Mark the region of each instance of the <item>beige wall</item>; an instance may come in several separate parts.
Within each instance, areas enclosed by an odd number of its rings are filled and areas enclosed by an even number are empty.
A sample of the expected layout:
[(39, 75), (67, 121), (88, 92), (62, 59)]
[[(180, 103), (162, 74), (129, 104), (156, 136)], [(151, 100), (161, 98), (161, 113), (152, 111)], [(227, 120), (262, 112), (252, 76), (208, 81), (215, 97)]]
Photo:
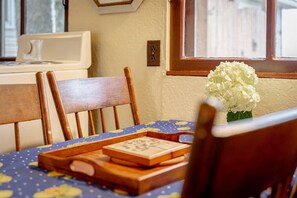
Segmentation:
[[(165, 73), (168, 63), (167, 35), (168, 33), (167, 0), (144, 0), (136, 12), (130, 13), (103, 15), (99, 15), (96, 11), (92, 0), (83, 1), (79, 0), (70, 0), (69, 19), (69, 31), (90, 30), (92, 33), (92, 66), (89, 72), (90, 76), (103, 76), (122, 75), (122, 70), (124, 66), (129, 66), (132, 71), (133, 78), (139, 110), (142, 122), (145, 123), (159, 119), (172, 119), (195, 120), (196, 116), (198, 102), (205, 98), (204, 89), (206, 81), (206, 77), (186, 77), (166, 76)], [(261, 97), (261, 101), (258, 106), (254, 111), (254, 115), (260, 115), (279, 110), (297, 106), (297, 80), (261, 79), (258, 87)], [(161, 67), (146, 67), (146, 44), (147, 40), (161, 40)], [(218, 122), (224, 122), (225, 115), (221, 114)], [(125, 126), (130, 124), (128, 120), (123, 124)]]

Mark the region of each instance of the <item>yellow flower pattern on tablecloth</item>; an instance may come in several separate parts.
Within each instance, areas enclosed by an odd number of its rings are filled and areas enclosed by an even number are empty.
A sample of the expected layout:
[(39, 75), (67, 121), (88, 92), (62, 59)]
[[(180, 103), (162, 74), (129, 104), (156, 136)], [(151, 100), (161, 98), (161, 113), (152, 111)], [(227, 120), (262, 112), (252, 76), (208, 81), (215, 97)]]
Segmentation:
[(123, 195), (127, 195), (130, 194), (126, 191), (118, 189), (114, 189), (113, 191), (118, 194)]
[(161, 130), (158, 128), (143, 128), (136, 131), (137, 132), (142, 132), (151, 131), (158, 132)]
[(9, 176), (4, 174), (0, 173), (0, 184), (10, 182), (12, 179), (13, 178)]
[(179, 126), (186, 125), (189, 123), (185, 121), (178, 121), (180, 122), (176, 122), (175, 125)]
[(9, 198), (13, 195), (13, 191), (9, 190), (0, 190), (0, 197), (3, 198)]
[(87, 142), (79, 142), (71, 144), (70, 144), (66, 146), (67, 148), (70, 147), (82, 145), (89, 143)]
[(29, 163), (29, 167), (30, 166), (38, 167), (38, 162), (36, 161)]
[(190, 127), (180, 127), (178, 128), (177, 129), (177, 130), (182, 131), (186, 131), (190, 130)]
[(3, 165), (4, 164), (0, 162), (0, 169)]
[(49, 171), (51, 172), (48, 172), (47, 176), (50, 177), (58, 177), (66, 175), (64, 174), (59, 172), (53, 171)]
[(65, 197), (70, 198), (75, 197), (82, 194), (82, 193), (81, 189), (73, 187), (69, 185), (64, 184), (56, 187), (52, 187), (48, 188), (43, 191), (39, 192), (36, 192), (33, 197), (36, 198), (58, 198)]
[(157, 122), (150, 122), (145, 125), (152, 125), (156, 123)]
[(65, 175), (63, 178), (63, 179), (68, 180), (73, 178), (73, 177), (69, 175)]
[(48, 145), (43, 145), (36, 148), (47, 148), (53, 146), (50, 144)]
[(156, 198), (180, 198), (181, 197), (179, 193), (175, 192), (169, 195), (160, 195)]
[(123, 132), (123, 129), (117, 129), (119, 130), (108, 131), (111, 133), (116, 133)]

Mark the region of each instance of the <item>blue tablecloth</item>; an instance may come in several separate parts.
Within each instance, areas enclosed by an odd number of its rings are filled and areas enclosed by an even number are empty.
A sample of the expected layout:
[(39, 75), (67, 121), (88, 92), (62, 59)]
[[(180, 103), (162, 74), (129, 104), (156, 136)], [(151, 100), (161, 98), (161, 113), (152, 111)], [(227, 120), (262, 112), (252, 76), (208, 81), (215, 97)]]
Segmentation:
[(164, 195), (177, 195), (180, 193), (182, 185), (182, 181), (175, 182), (143, 194), (138, 196), (128, 195), (123, 192), (115, 191), (104, 186), (76, 179), (72, 177), (55, 172), (42, 169), (37, 167), (37, 159), (38, 153), (81, 143), (95, 141), (101, 139), (119, 136), (125, 134), (143, 131), (177, 132), (180, 131), (193, 131), (195, 123), (191, 122), (172, 120), (163, 120), (141, 125), (139, 125), (106, 133), (100, 135), (77, 139), (65, 142), (57, 143), (50, 146), (46, 146), (24, 150), (23, 151), (0, 155), (0, 197), (20, 197), (24, 198), (39, 197), (68, 197), (107, 198), (135, 197), (148, 198), (155, 198)]

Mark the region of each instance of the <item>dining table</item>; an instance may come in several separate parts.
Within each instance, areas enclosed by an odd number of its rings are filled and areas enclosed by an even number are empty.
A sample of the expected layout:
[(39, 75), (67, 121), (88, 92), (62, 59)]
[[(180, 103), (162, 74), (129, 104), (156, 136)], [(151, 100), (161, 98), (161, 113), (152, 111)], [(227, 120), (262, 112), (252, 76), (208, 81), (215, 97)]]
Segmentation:
[(139, 195), (131, 194), (122, 190), (112, 189), (107, 186), (83, 180), (58, 172), (42, 168), (38, 166), (38, 154), (53, 150), (59, 149), (115, 137), (123, 135), (147, 131), (164, 132), (162, 133), (182, 132), (186, 131), (193, 132), (195, 128), (195, 123), (193, 122), (180, 120), (160, 120), (156, 121), (107, 132), (95, 135), (52, 144), (32, 148), (24, 149), (18, 152), (5, 153), (0, 155), (0, 198), (17, 197), (28, 198), (63, 197), (72, 198), (70, 197), (105, 198), (126, 198), (130, 197), (151, 198), (179, 197), (182, 189), (183, 180), (172, 182)]

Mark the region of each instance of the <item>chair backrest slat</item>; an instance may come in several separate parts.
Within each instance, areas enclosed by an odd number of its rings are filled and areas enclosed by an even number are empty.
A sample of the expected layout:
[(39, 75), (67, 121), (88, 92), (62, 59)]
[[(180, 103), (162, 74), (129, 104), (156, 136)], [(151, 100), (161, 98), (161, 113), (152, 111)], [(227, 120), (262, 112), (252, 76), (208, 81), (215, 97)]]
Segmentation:
[(21, 150), (20, 135), (19, 128), (19, 124), (20, 123), (16, 122), (14, 124), (14, 128), (15, 132), (14, 130), (15, 134), (15, 145), (16, 151), (20, 151)]
[(78, 137), (80, 138), (84, 137), (83, 136), (80, 120), (79, 113), (77, 112), (75, 112), (75, 116), (77, 127), (78, 133)]
[(113, 110), (114, 114), (115, 122), (116, 129), (120, 129), (120, 127), (118, 115), (117, 107), (115, 106), (113, 106)]
[(95, 129), (93, 118), (92, 111), (90, 111), (89, 109), (88, 114), (90, 125), (90, 133), (91, 135), (95, 135), (96, 134)]
[(104, 132), (106, 132), (106, 127), (104, 113), (102, 108), (98, 109), (100, 110), (101, 124), (102, 130)]

